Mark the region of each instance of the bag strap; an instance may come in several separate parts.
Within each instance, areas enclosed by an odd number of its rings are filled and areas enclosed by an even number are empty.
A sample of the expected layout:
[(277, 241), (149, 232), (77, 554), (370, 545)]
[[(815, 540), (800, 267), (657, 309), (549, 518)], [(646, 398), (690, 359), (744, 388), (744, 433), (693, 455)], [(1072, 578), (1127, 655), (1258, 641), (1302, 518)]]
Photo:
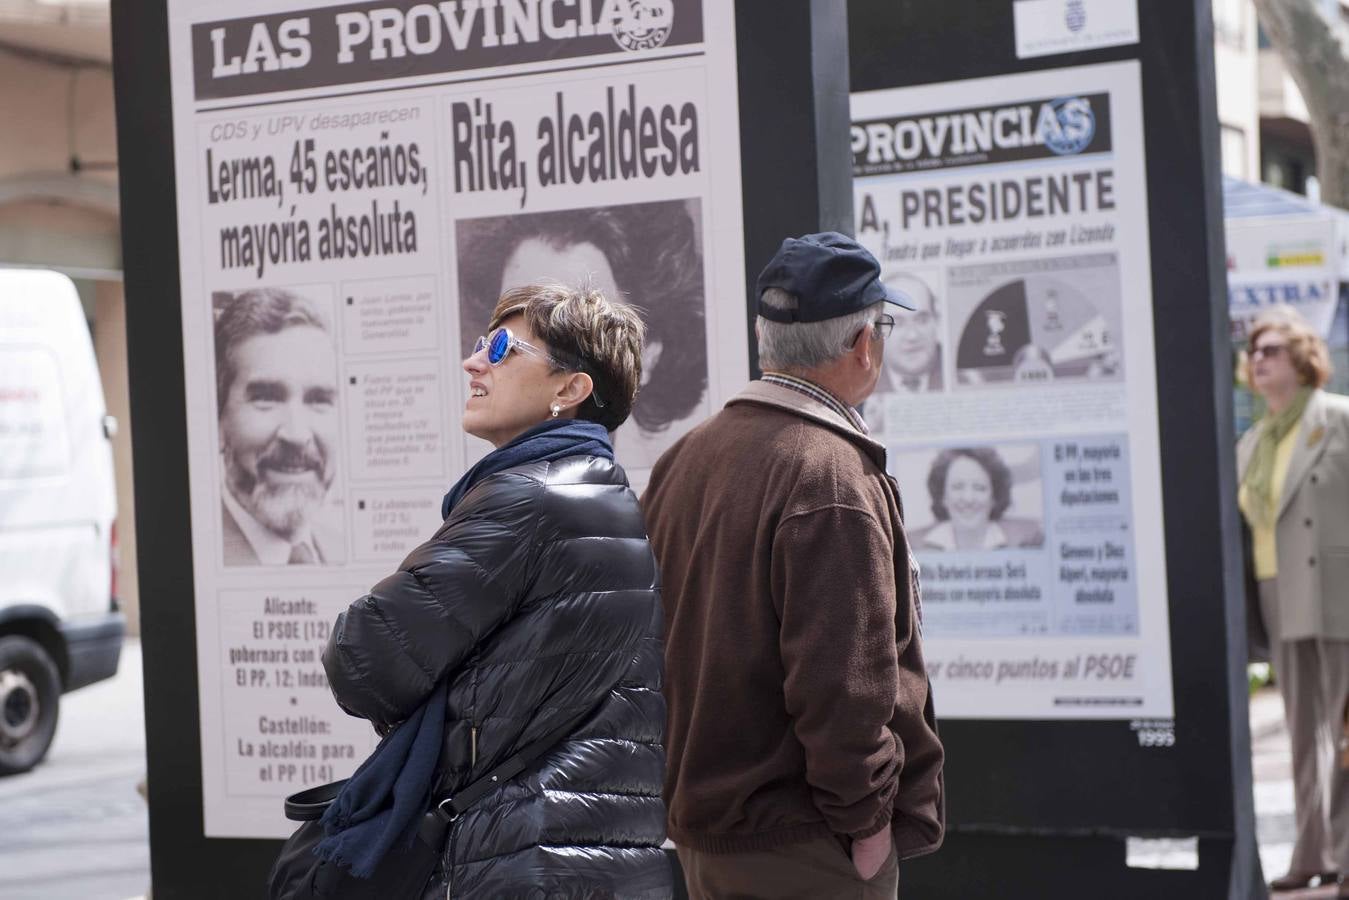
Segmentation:
[(555, 746), (576, 727), (576, 721), (567, 721), (542, 737), (527, 745), (498, 765), (484, 776), (455, 793), (445, 797), (437, 804), (437, 808), (452, 821), (489, 793), (512, 778)]
[(292, 794), (285, 798), (284, 809), (286, 818), (293, 821), (314, 821), (320, 819), (328, 807), (336, 798), (349, 779), (343, 779), (338, 781), (327, 783)]
[[(433, 805), (431, 813), (439, 815), (443, 822), (452, 821), (493, 790), (513, 777), (560, 742), (578, 723), (574, 721), (567, 721), (506, 759), (481, 778), (452, 795), (447, 796)], [(293, 821), (317, 821), (340, 792), (347, 779), (343, 779), (305, 790), (289, 796), (285, 799), (284, 808), (286, 817)]]

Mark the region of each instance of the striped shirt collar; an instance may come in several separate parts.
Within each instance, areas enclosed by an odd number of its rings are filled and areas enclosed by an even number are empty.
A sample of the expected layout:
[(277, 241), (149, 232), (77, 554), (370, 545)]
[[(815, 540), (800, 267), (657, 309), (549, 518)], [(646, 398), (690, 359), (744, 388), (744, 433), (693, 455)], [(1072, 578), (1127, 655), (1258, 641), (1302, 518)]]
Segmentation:
[(869, 435), (869, 428), (856, 409), (844, 403), (826, 389), (808, 380), (780, 372), (766, 372), (761, 377), (762, 381), (792, 390), (809, 397), (824, 405), (852, 424), (857, 431), (863, 435)]

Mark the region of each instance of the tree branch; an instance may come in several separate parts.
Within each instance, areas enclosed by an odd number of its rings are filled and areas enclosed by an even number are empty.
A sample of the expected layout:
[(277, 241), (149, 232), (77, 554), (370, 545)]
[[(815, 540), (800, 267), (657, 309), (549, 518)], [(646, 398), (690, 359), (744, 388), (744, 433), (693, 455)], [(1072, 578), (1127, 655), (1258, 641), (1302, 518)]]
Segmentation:
[(1336, 16), (1333, 20), (1325, 15), (1316, 0), (1254, 0), (1261, 23), (1301, 93), (1308, 110), (1323, 198), (1334, 205), (1349, 208), (1349, 48), (1349, 27)]

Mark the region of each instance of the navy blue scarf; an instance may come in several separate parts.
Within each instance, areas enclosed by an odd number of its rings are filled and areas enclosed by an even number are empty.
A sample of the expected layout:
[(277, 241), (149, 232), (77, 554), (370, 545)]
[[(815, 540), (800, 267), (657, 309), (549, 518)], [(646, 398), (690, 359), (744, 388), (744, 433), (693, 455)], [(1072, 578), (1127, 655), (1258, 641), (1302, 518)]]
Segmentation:
[[(325, 835), (314, 850), (320, 857), (348, 867), (353, 877), (370, 878), (389, 849), (395, 845), (408, 846), (415, 835), (420, 818), (429, 806), (443, 737), (449, 679), (442, 679), (422, 706), (381, 740), (374, 752), (354, 773), (321, 819)], [(491, 475), (529, 462), (555, 460), (580, 454), (614, 459), (607, 429), (593, 422), (567, 419), (549, 419), (493, 451), (470, 469), (446, 494), (442, 507), (443, 518), (479, 482)]]
[(409, 847), (422, 815), (428, 808), (443, 734), (447, 699), (447, 680), (441, 680), (429, 698), (409, 718), (389, 732), (343, 787), (320, 821), (325, 835), (313, 851), (322, 858), (347, 867), (354, 877), (369, 879), (389, 849), (395, 845)]
[(614, 455), (607, 430), (599, 424), (584, 420), (562, 419), (549, 419), (525, 432), (488, 454), (468, 471), (447, 493), (442, 504), (442, 518), (448, 518), (451, 510), (468, 491), (483, 479), (491, 475), (529, 462), (550, 461), (577, 455), (592, 455), (613, 461)]

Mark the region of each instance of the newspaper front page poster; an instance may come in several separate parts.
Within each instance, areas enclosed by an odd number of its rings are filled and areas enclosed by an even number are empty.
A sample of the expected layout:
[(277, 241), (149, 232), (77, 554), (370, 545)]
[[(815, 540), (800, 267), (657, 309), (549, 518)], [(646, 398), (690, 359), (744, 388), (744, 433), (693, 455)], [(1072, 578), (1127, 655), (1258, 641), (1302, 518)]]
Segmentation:
[(1130, 62), (853, 94), (851, 127), (857, 236), (881, 259), (887, 283), (915, 299), (917, 312), (897, 311), (878, 390), (864, 407), (864, 417), (883, 443), (904, 499), (908, 534), (921, 570), (925, 650), (940, 716), (949, 718), (1166, 720), (1173, 715), (1140, 77), (1137, 63)]
[(503, 288), (548, 276), (574, 282), (585, 278), (640, 307), (648, 327), (644, 384), (633, 416), (615, 435), (616, 454), (639, 491), (656, 456), (743, 385), (748, 371), (743, 307), (711, 299), (743, 296), (744, 274), (733, 7), (708, 0), (454, 0), (438, 3), (220, 3), (170, 2), (171, 60), (194, 558), (204, 825), (208, 837), (284, 837), (294, 829), (282, 816), (281, 799), (295, 790), (348, 775), (377, 743), (368, 722), (344, 715), (330, 694), (319, 658), (334, 617), (434, 532), (445, 490), (490, 447), (460, 432), (468, 379), (460, 367)]

